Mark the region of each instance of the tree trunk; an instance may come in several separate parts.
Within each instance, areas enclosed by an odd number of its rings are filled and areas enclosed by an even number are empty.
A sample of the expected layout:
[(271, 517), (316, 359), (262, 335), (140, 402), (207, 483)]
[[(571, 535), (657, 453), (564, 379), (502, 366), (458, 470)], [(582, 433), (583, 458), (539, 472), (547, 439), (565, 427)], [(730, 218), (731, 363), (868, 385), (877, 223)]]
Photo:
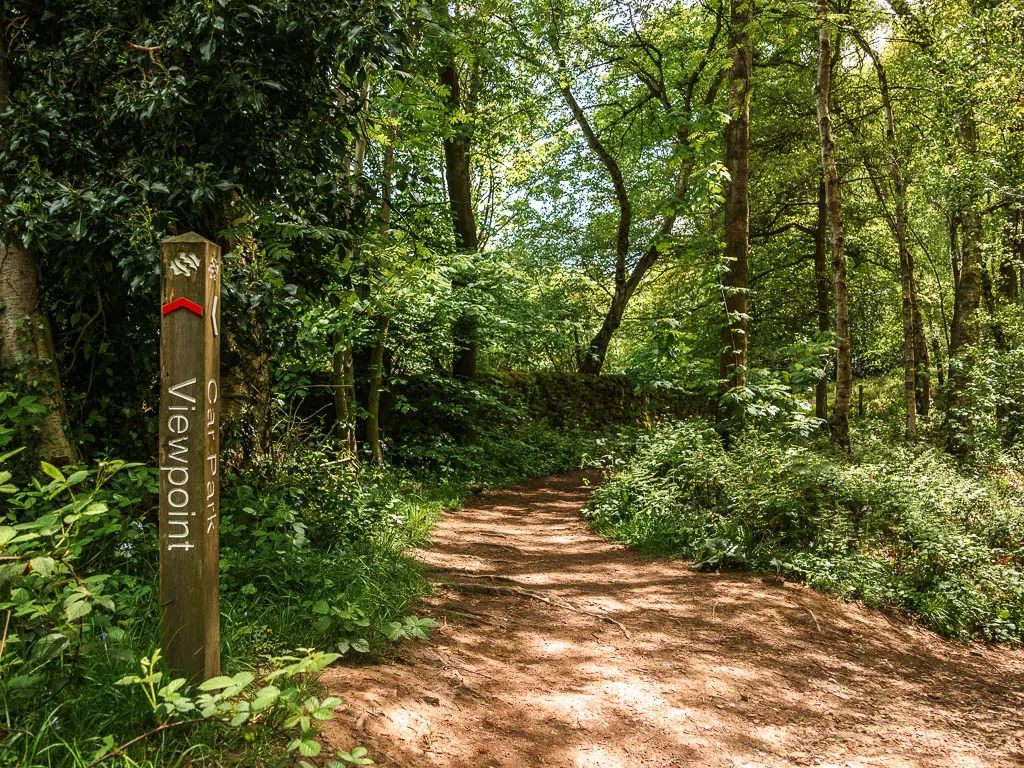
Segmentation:
[(336, 418), (335, 423), (336, 435), (343, 445), (345, 454), (354, 461), (357, 457), (358, 448), (355, 434), (356, 418), (355, 382), (352, 351), (341, 331), (331, 335), (334, 348), (332, 370), (333, 388)]
[[(825, 184), (821, 181), (818, 192), (818, 214), (815, 237), (814, 269), (818, 326), (819, 332), (824, 333), (830, 329), (830, 306), (828, 264), (828, 225)], [(817, 383), (815, 389), (815, 417), (825, 422), (828, 422), (828, 389), (829, 385), (828, 362), (826, 361), (824, 374)]]
[[(748, 28), (751, 20), (752, 0), (731, 0), (729, 39), (731, 66), (729, 73), (729, 92), (730, 120), (724, 131), (724, 146), (725, 162), (730, 178), (726, 188), (724, 241), (725, 270), (722, 279), (726, 319), (722, 327), (719, 373), (721, 393), (747, 383), (749, 256), (750, 88), (752, 53)], [(721, 414), (725, 418), (742, 418), (742, 414), (732, 410)]]
[[(457, 247), (461, 252), (474, 253), (480, 249), (472, 197), (470, 138), (464, 126), (456, 124), (453, 135), (444, 139), (446, 182)], [(472, 311), (465, 309), (453, 326), (454, 353), (452, 370), (455, 376), (473, 381), (477, 374), (477, 337), (478, 319)], [(454, 60), (440, 71), (440, 81), (448, 90), (446, 101), (450, 116), (454, 117), (464, 110), (458, 67)], [(460, 290), (468, 287), (468, 280), (463, 278), (453, 281), (453, 288)]]
[(913, 292), (912, 296), (914, 333), (916, 383), (916, 403), (918, 415), (925, 417), (929, 416), (931, 395), (931, 374), (928, 344), (919, 303), (916, 276), (912, 283)]
[(989, 328), (996, 350), (1000, 352), (1007, 352), (1008, 341), (1002, 324), (997, 317), (997, 302), (991, 268), (983, 264), (981, 272), (982, 295), (987, 316)]
[[(959, 325), (958, 311), (959, 307), (954, 298), (960, 290), (962, 255), (960, 240), (961, 213), (955, 211), (950, 215), (949, 224), (949, 241), (951, 268), (953, 279), (953, 286), (954, 300), (953, 315), (950, 326), (951, 330)], [(952, 346), (952, 338), (950, 338), (948, 346)]]
[[(222, 434), (233, 433), (237, 435), (243, 462), (248, 463), (252, 458), (271, 456), (273, 448), (273, 404), (270, 330), (265, 314), (258, 308), (251, 307), (246, 311), (247, 317), (244, 332), (239, 332), (234, 324), (224, 329), (224, 342), (221, 359), (225, 414), (222, 423)], [(251, 233), (243, 237), (230, 238), (224, 250), (236, 256), (236, 270), (258, 272), (259, 245)], [(227, 205), (222, 212), (219, 221), (211, 220), (211, 227), (220, 229), (229, 225), (231, 205)]]
[(13, 366), (33, 387), (39, 386), (43, 393), (40, 402), (48, 408), (41, 427), (40, 456), (48, 462), (59, 465), (76, 463), (79, 459), (78, 451), (70, 441), (65, 428), (66, 408), (50, 325), (40, 306), (40, 282), (38, 265), (29, 250), (14, 242), (0, 246), (0, 339), (5, 363)]
[[(971, 400), (968, 389), (977, 346), (980, 337), (979, 314), (981, 300), (983, 257), (981, 245), (982, 237), (981, 215), (974, 203), (969, 201), (960, 213), (959, 220), (961, 233), (959, 262), (949, 349), (949, 390), (947, 398), (947, 432), (949, 449), (958, 457), (967, 458), (972, 451), (970, 435), (972, 431)], [(961, 115), (959, 134), (961, 147), (970, 157), (978, 153), (978, 128), (972, 114)]]
[[(903, 331), (902, 353), (904, 374), (905, 432), (908, 437), (916, 437), (918, 408), (917, 401), (918, 386), (917, 377), (917, 337), (915, 333), (915, 292), (914, 259), (909, 245), (906, 197), (906, 183), (897, 141), (893, 108), (886, 70), (881, 59), (864, 37), (855, 30), (851, 33), (859, 45), (872, 61), (877, 77), (884, 116), (894, 211), (886, 217), (897, 244), (901, 281), (901, 315)], [(875, 189), (880, 201), (884, 205), (886, 201), (882, 186), (876, 182)]]
[[(63, 390), (50, 323), (40, 305), (40, 269), (32, 253), (11, 237), (8, 243), (0, 243), (0, 351), (5, 362), (11, 365), (33, 385), (39, 385), (44, 393), (41, 403), (48, 407), (41, 428), (40, 455), (48, 462), (61, 465), (79, 461), (78, 451), (69, 438), (65, 427), (67, 415)], [(7, 58), (6, 41), (0, 37), (0, 114), (9, 108), (11, 86)]]
[(371, 453), (371, 462), (373, 466), (380, 466), (384, 465), (384, 459), (380, 436), (380, 398), (386, 337), (389, 329), (390, 319), (383, 315), (378, 318), (377, 337), (371, 355), (369, 369), (369, 382), (367, 400), (366, 437)]
[(999, 295), (1003, 302), (1008, 304), (1017, 303), (1019, 292), (1017, 274), (1014, 264), (1010, 261), (1004, 258), (999, 267)]
[[(342, 330), (336, 329), (331, 333), (330, 342), (333, 350), (332, 361), (332, 382), (335, 404), (335, 433), (342, 444), (342, 454), (358, 463), (358, 447), (360, 438), (359, 403), (366, 403), (371, 351), (356, 343), (357, 335), (347, 338)], [(348, 195), (345, 211), (345, 221), (348, 232), (361, 232), (354, 216), (362, 194), (362, 182), (369, 142), (366, 127), (358, 124), (354, 144), (346, 147), (340, 159), (340, 170)], [(360, 302), (367, 303), (370, 297), (370, 266), (365, 259), (360, 238), (355, 238), (355, 243), (346, 247), (346, 256), (354, 266), (351, 272), (341, 276), (341, 281), (347, 290), (353, 291)], [(359, 112), (368, 111), (370, 83), (368, 78), (360, 89)], [(348, 100), (346, 95), (339, 94), (342, 103)]]
[(616, 257), (614, 283), (615, 287), (610, 308), (598, 332), (583, 355), (578, 371), (583, 374), (598, 374), (602, 370), (610, 342), (621, 323), (624, 312), (635, 286), (634, 281), (627, 278), (627, 260), (629, 251), (632, 217), (632, 206), (622, 173), (617, 161), (601, 142), (573, 93), (564, 70), (560, 70), (560, 89), (591, 150), (601, 161), (610, 177), (619, 213), (615, 245)]
[(603, 367), (611, 340), (620, 326), (627, 305), (630, 297), (624, 287), (617, 287), (612, 299), (610, 306), (600, 329), (590, 343), (587, 351), (582, 357), (579, 367), (579, 373), (593, 375), (599, 374)]
[(1014, 215), (1014, 222), (1010, 231), (1010, 246), (1009, 251), (1010, 259), (1003, 262), (1002, 272), (1004, 281), (1004, 294), (1008, 300), (1017, 303), (1024, 302), (1024, 216), (1019, 206)]
[(841, 208), (841, 191), (834, 144), (829, 101), (830, 97), (832, 61), (830, 34), (828, 24), (828, 0), (818, 0), (818, 10), (820, 15), (819, 56), (817, 80), (815, 89), (822, 160), (826, 184), (826, 205), (831, 235), (834, 297), (835, 305), (835, 330), (837, 338), (836, 399), (832, 421), (832, 441), (845, 448), (850, 447), (849, 418), (853, 384), (849, 300), (846, 275), (845, 240)]
[(942, 362), (940, 342), (937, 337), (933, 337), (932, 342), (932, 355), (935, 359), (939, 390), (940, 394), (944, 390), (945, 386), (945, 367)]
[[(371, 454), (371, 465), (381, 466), (385, 463), (380, 434), (380, 406), (386, 341), (390, 323), (390, 318), (382, 312), (378, 312), (375, 342), (370, 357), (367, 399), (366, 438)], [(390, 230), (391, 208), (391, 187), (397, 131), (397, 110), (391, 109), (391, 119), (382, 164), (380, 230), (381, 240), (385, 242)]]
[(898, 243), (901, 278), (901, 315), (903, 330), (902, 351), (904, 374), (905, 432), (909, 439), (917, 436), (917, 416), (920, 408), (917, 401), (919, 392), (918, 369), (919, 348), (915, 320), (915, 297), (913, 256), (906, 242), (905, 220), (899, 226), (903, 236), (902, 243)]

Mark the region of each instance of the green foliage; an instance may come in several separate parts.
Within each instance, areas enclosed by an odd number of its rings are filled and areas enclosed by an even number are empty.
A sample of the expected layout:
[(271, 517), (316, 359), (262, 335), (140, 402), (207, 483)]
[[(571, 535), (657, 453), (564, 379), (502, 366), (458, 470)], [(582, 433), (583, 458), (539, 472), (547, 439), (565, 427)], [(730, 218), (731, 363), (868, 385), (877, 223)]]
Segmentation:
[(395, 393), (402, 403), (403, 416), (393, 430), (392, 460), (409, 471), (435, 473), (473, 485), (498, 486), (529, 477), (578, 469), (584, 456), (592, 455), (597, 444), (621, 432), (644, 427), (660, 419), (690, 415), (708, 410), (708, 399), (701, 394), (664, 387), (643, 388), (625, 376), (585, 376), (553, 372), (509, 372), (483, 378), (472, 384), (446, 378), (415, 380)]
[(962, 469), (934, 448), (887, 443), (864, 432), (857, 434), (859, 447), (851, 457), (834, 451), (824, 440), (809, 443), (774, 433), (748, 433), (727, 453), (715, 431), (694, 421), (659, 430), (643, 440), (632, 461), (596, 491), (586, 516), (599, 531), (651, 551), (693, 559), (701, 569), (737, 564), (780, 573), (847, 598), (911, 613), (937, 632), (962, 639), (977, 636), (1000, 642), (1024, 641), (1024, 492), (1015, 473), (1002, 474), (1005, 480)]
[[(13, 486), (10, 472), (0, 472), (0, 491), (5, 495), (6, 509), (0, 528), (0, 611), (7, 615), (0, 697), (15, 710), (34, 704), (45, 694), (52, 695), (68, 684), (68, 676), (75, 674), (75, 664), (86, 662), (91, 655), (105, 655), (117, 648), (125, 633), (115, 622), (115, 595), (118, 591), (139, 593), (140, 585), (131, 577), (117, 571), (111, 574), (93, 571), (91, 564), (98, 559), (112, 560), (111, 544), (118, 539), (127, 544), (122, 526), (130, 520), (134, 499), (104, 486), (120, 471), (133, 470), (131, 482), (144, 485), (151, 480), (151, 472), (118, 462), (102, 462), (96, 471), (79, 469), (67, 474), (43, 461), (41, 468), (46, 479), (34, 479), (28, 487)], [(0, 465), (12, 455), (0, 456)]]
[[(169, 678), (158, 669), (159, 651), (140, 661), (141, 673), (121, 677), (115, 685), (133, 686), (141, 691), (152, 711), (156, 727), (143, 736), (151, 736), (163, 730), (208, 722), (232, 729), (254, 728), (290, 735), (286, 750), (307, 757), (316, 757), (323, 749), (318, 741), (319, 723), (333, 718), (335, 708), (343, 702), (336, 697), (318, 698), (316, 682), (319, 673), (328, 665), (337, 659), (338, 655), (303, 649), (304, 655), (273, 658), (268, 661), (271, 671), (258, 679), (252, 672), (242, 671), (230, 676), (213, 677), (192, 689), (184, 678)], [(106, 736), (91, 760), (94, 764), (125, 753), (127, 747), (117, 747), (112, 737)]]
[(1024, 345), (1006, 349), (981, 349), (972, 359), (972, 373), (966, 395), (957, 407), (965, 413), (972, 430), (961, 437), (970, 447), (978, 461), (998, 462), (999, 453), (1007, 449), (1019, 451), (1024, 450), (1024, 388), (1020, 387), (1024, 376)]
[[(115, 758), (114, 747), (161, 726), (188, 733), (193, 748), (180, 736), (148, 739), (130, 753), (145, 765), (169, 765), (200, 748), (204, 754), (236, 750), (257, 765), (289, 750), (313, 757), (315, 722), (329, 715), (334, 704), (315, 700), (315, 672), (341, 654), (383, 652), (394, 640), (426, 638), (434, 623), (409, 613), (410, 604), (427, 588), (417, 568), (403, 554), (405, 547), (422, 540), (439, 510), (457, 503), (461, 490), (420, 486), (401, 476), (384, 474), (356, 482), (312, 451), (274, 473), (265, 468), (227, 478), (222, 499), (222, 637), (225, 665), (233, 674), (188, 692), (182, 680), (169, 679), (150, 650), (158, 641), (156, 530), (153, 517), (157, 477), (152, 468), (105, 461), (95, 469), (57, 468), (43, 462), (39, 477), (18, 485), (7, 471), (0, 474), (4, 504), (0, 518), (0, 621), (4, 639), (0, 649), (0, 694), (12, 738), (0, 745), (0, 762), (27, 766), (84, 764), (104, 756)], [(248, 669), (268, 665), (273, 671), (256, 682)], [(145, 694), (146, 706), (130, 690), (113, 687), (118, 680)], [(292, 658), (287, 651), (298, 646), (322, 649)], [(143, 663), (143, 674), (125, 678), (126, 668)], [(305, 536), (307, 528), (323, 526), (322, 535)]]
[(40, 398), (29, 393), (19, 396), (17, 392), (4, 389), (0, 391), (0, 450), (16, 445), (36, 444), (37, 433), (48, 409), (44, 403), (40, 402)]
[[(853, 456), (833, 454), (809, 408), (815, 383), (829, 376), (835, 341), (820, 313), (831, 301), (813, 266), (824, 232), (817, 216), (821, 163), (812, 92), (818, 31), (803, 7), (767, 0), (755, 9), (751, 132), (749, 381), (718, 398), (722, 289), (723, 126), (728, 123), (728, 3), (491, 0), (442, 8), (395, 0), (19, 0), (0, 8), (0, 54), (11, 100), (0, 117), (0, 243), (21, 243), (40, 267), (40, 308), (51, 329), (73, 439), (90, 467), (39, 466), (37, 451), (55, 394), (38, 382), (41, 359), (1, 373), (0, 452), (28, 445), (0, 471), (0, 617), (4, 623), (0, 762), (24, 766), (87, 765), (91, 755), (161, 767), (234, 760), (246, 766), (317, 757), (312, 732), (323, 709), (305, 664), (384, 653), (395, 640), (425, 638), (432, 625), (409, 611), (427, 585), (404, 550), (425, 540), (434, 519), (472, 488), (567, 470), (610, 450), (618, 475), (598, 492), (590, 514), (600, 529), (663, 554), (685, 554), (705, 569), (739, 565), (779, 571), (845, 596), (912, 612), (947, 635), (1021, 639), (1021, 489), (1005, 455), (1021, 457), (1024, 416), (1021, 290), (1023, 114), (1017, 3), (856, 1), (828, 20), (847, 43), (835, 64), (834, 129), (842, 165), (854, 364), (871, 400)], [(192, 228), (223, 245), (224, 485), (222, 489), (222, 610), (226, 676), (207, 691), (188, 690), (157, 667), (155, 471), (103, 458), (151, 460), (156, 436), (159, 240)], [(897, 201), (905, 203), (922, 329), (933, 358), (925, 370), (941, 400), (920, 426), (924, 439), (955, 438), (978, 463), (957, 468), (928, 446), (888, 443), (867, 430), (895, 436), (905, 402), (888, 376), (902, 364), (900, 256), (893, 229)], [(367, 468), (365, 444), (351, 456), (333, 441), (332, 396), (352, 379), (351, 421), (364, 442), (372, 348), (382, 352), (380, 422), (388, 468)], [(629, 374), (581, 379), (571, 373), (606, 315), (610, 293), (647, 254), (658, 259), (635, 288), (610, 346), (605, 370)], [(441, 165), (443, 143), (466, 138), (479, 251), (460, 248)], [(963, 391), (941, 392), (955, 316), (963, 320), (966, 254), (981, 254), (976, 337), (952, 368), (970, 363)], [(711, 430), (692, 421), (648, 435), (638, 431), (662, 418), (705, 414), (719, 398), (735, 418), (720, 425), (739, 437), (728, 454)], [(451, 376), (459, 319), (473, 318), (481, 373), (474, 382)], [(631, 210), (612, 194), (607, 168), (564, 100), (572, 87), (597, 139), (617, 161)], [(875, 66), (850, 39), (866, 36), (890, 76), (895, 126), (887, 135)], [(163, 725), (174, 725), (125, 756), (113, 748)], [(330, 760), (330, 766), (370, 764), (358, 746)], [(449, 64), (457, 70), (463, 93), (451, 94), (437, 73)], [(889, 175), (895, 165), (906, 175), (902, 202)], [(619, 221), (629, 219), (628, 244), (619, 244)], [(282, 677), (255, 679), (268, 664)], [(284, 659), (296, 646), (319, 650)]]

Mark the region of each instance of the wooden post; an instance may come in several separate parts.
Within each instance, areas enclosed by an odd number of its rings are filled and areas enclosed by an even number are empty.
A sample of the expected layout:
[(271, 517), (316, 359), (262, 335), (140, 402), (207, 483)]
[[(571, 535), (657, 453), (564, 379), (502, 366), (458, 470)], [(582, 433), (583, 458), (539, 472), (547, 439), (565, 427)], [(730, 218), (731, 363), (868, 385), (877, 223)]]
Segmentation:
[(193, 232), (162, 241), (160, 462), (160, 590), (163, 655), (172, 673), (186, 676), (194, 683), (219, 675), (220, 658), (219, 645), (219, 400), (220, 247)]

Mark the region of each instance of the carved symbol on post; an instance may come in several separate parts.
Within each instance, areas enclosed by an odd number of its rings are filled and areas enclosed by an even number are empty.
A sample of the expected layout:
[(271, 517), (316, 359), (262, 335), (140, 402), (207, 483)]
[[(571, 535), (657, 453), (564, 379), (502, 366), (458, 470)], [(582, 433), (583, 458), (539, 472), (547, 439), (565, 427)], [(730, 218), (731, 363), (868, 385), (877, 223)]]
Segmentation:
[(170, 268), (175, 275), (190, 277), (198, 270), (200, 263), (198, 256), (190, 252), (180, 251), (174, 259), (169, 264)]
[(186, 298), (180, 298), (168, 303), (162, 307), (162, 314), (167, 315), (178, 309), (184, 308), (200, 317), (203, 317), (203, 310), (200, 305)]
[(212, 328), (214, 337), (219, 337), (219, 324), (218, 320), (219, 312), (219, 296), (215, 295), (213, 298), (213, 303), (211, 312)]

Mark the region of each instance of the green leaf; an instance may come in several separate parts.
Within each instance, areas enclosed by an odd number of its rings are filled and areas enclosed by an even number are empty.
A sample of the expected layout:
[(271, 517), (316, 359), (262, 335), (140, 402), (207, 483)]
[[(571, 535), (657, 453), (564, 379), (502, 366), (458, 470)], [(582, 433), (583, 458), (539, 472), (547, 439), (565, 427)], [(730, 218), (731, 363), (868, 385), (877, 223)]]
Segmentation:
[(176, 678), (158, 691), (158, 695), (163, 698), (170, 698), (172, 694), (176, 693), (186, 682), (186, 678)]
[(13, 451), (0, 455), (0, 463), (6, 462), (9, 459), (25, 450), (25, 446), (23, 446)]
[(75, 472), (67, 478), (67, 485), (72, 486), (77, 484), (81, 482), (87, 478), (89, 474), (88, 471), (80, 470)]
[(242, 725), (248, 720), (250, 716), (250, 712), (240, 712), (231, 719), (230, 724), (233, 727), (237, 727)]
[(65, 609), (69, 621), (73, 621), (82, 618), (87, 615), (92, 611), (92, 605), (88, 602), (84, 600), (79, 600), (68, 605)]
[(218, 676), (205, 681), (199, 685), (199, 690), (204, 691), (218, 690), (231, 686), (235, 683), (232, 678), (227, 676)]
[(322, 748), (318, 741), (311, 739), (303, 739), (299, 745), (299, 751), (301, 755), (308, 757), (315, 757), (320, 754)]
[(36, 557), (29, 560), (29, 564), (32, 570), (44, 579), (49, 577), (53, 572), (56, 563), (54, 559), (50, 557)]
[(280, 694), (280, 689), (273, 685), (268, 685), (259, 691), (252, 702), (251, 707), (253, 711), (261, 711), (268, 708), (278, 701)]
[(115, 740), (113, 736), (108, 735), (104, 737), (100, 746), (93, 754), (91, 758), (93, 762), (96, 762), (112, 751), (115, 746)]
[(255, 678), (252, 672), (244, 671), (236, 674), (231, 679), (233, 685), (243, 688), (252, 683)]
[(45, 474), (54, 480), (62, 483), (66, 483), (66, 478), (60, 470), (47, 462), (43, 461), (41, 463), (41, 468)]

